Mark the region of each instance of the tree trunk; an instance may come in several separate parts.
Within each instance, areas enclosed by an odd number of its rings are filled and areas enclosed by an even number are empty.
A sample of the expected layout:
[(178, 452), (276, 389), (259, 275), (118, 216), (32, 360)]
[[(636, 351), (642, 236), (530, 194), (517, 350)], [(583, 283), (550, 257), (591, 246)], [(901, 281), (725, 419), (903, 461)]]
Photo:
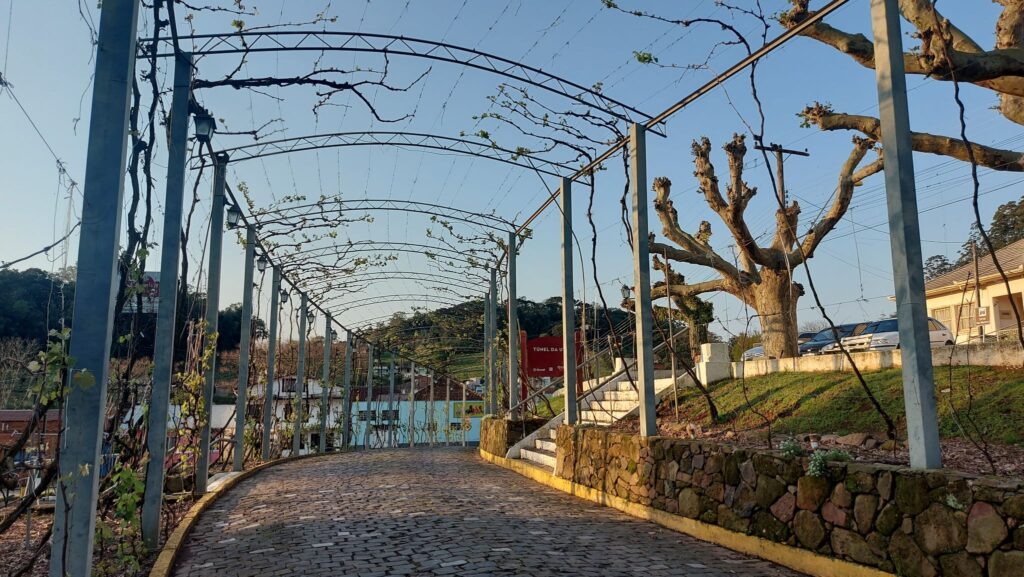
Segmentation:
[(794, 357), (798, 355), (796, 308), (797, 301), (802, 292), (802, 288), (791, 281), (791, 276), (788, 270), (775, 271), (764, 267), (761, 272), (761, 282), (750, 287), (751, 304), (758, 314), (760, 322), (765, 355), (771, 358), (783, 358)]

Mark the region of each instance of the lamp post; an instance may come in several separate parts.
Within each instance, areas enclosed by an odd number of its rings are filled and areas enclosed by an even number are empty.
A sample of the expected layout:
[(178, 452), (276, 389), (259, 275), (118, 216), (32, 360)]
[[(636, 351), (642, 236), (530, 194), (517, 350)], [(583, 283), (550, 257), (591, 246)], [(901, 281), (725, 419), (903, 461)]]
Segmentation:
[(207, 111), (203, 110), (194, 114), (194, 127), (196, 139), (203, 144), (207, 144), (211, 141), (212, 137), (216, 130), (216, 121)]
[(264, 273), (269, 263), (269, 261), (265, 255), (261, 255), (258, 259), (256, 265), (259, 272)]
[(229, 230), (231, 230), (239, 228), (243, 215), (237, 204), (232, 204), (227, 208), (226, 215), (226, 225)]

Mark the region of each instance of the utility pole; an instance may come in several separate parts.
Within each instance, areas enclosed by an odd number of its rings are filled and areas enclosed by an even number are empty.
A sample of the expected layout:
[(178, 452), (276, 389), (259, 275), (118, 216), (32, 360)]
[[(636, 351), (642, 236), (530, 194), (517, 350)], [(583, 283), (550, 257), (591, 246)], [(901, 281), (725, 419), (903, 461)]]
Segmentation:
[(804, 151), (787, 149), (776, 143), (772, 143), (766, 146), (759, 143), (754, 146), (756, 150), (775, 152), (776, 161), (777, 197), (781, 207), (787, 206), (787, 198), (784, 179), (784, 154), (789, 154), (807, 157), (811, 155), (805, 149)]

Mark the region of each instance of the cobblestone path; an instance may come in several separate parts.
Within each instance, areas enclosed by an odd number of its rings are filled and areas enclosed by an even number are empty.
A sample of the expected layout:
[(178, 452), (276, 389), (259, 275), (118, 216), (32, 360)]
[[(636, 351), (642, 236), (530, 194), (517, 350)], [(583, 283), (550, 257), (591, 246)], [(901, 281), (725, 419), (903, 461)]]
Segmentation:
[(444, 575), (587, 576), (798, 577), (795, 572), (694, 539), (546, 487), (481, 460), (472, 449), (398, 450), (338, 455), (294, 462), (271, 468), (237, 484), (200, 517), (178, 559), (174, 574), (179, 577), (306, 576), (421, 576)]

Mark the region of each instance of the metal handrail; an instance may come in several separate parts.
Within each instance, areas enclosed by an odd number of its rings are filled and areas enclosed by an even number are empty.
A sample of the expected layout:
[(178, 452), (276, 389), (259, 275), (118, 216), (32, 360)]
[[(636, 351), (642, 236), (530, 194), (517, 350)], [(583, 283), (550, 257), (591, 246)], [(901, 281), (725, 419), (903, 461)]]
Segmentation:
[[(592, 388), (576, 399), (577, 409), (582, 401), (598, 391), (601, 387), (635, 367), (638, 359), (634, 359), (632, 363), (628, 364), (622, 369), (614, 373), (596, 386)], [(668, 339), (653, 348), (652, 353), (658, 352), (669, 344)], [(672, 337), (673, 341), (682, 335), (687, 333), (688, 329), (684, 329)]]
[[(580, 402), (594, 393), (608, 383), (636, 366), (636, 360), (635, 360), (622, 369), (611, 374), (605, 379), (576, 399), (577, 407), (579, 407)], [(513, 413), (528, 401), (536, 397), (555, 386), (558, 383), (564, 382), (564, 376), (558, 380), (554, 381), (549, 385), (537, 390), (522, 401), (510, 409)], [(670, 343), (666, 340), (653, 348), (651, 353), (658, 352)], [(683, 335), (688, 333), (686, 328), (673, 336), (673, 341)], [(611, 346), (599, 352), (596, 356), (599, 357), (604, 354), (612, 351)], [(581, 364), (577, 368), (585, 366)]]

